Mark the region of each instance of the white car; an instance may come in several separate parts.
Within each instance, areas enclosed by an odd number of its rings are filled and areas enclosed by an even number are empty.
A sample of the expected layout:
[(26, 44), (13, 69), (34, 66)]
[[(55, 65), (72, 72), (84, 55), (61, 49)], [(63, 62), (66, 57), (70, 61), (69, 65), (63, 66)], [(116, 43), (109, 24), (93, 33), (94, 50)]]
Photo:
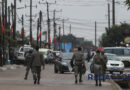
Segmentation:
[(51, 49), (41, 48), (40, 47), (39, 52), (42, 53), (45, 60), (45, 63), (48, 63), (48, 54), (50, 50)]
[(124, 68), (124, 64), (115, 54), (111, 54), (105, 53), (105, 54), (107, 57), (108, 61), (106, 67), (107, 67), (107, 71), (108, 71), (112, 74), (114, 72), (120, 72), (120, 74), (123, 74)]
[(21, 46), (18, 51), (17, 54), (17, 61), (15, 61), (20, 63), (25, 61), (25, 55), (24, 57), (25, 53), (26, 51), (27, 53), (30, 49), (34, 49), (32, 47), (28, 45), (23, 45), (25, 46)]
[(130, 47), (105, 47), (104, 50), (105, 53), (109, 53), (117, 55), (117, 57), (121, 59), (125, 66), (125, 67), (129, 67), (130, 65)]

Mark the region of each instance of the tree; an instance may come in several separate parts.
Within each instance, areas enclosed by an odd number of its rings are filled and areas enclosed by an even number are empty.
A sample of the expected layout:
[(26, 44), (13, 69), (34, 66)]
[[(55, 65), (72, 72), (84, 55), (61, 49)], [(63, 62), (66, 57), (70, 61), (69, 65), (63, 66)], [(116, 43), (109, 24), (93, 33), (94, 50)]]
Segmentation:
[(130, 8), (130, 0), (126, 0), (125, 3), (128, 7), (129, 10)]
[(130, 30), (130, 25), (126, 23), (121, 23), (121, 25), (116, 25), (111, 27), (109, 31), (106, 27), (106, 33), (103, 34), (99, 41), (100, 45), (101, 46), (106, 47), (119, 46), (120, 44), (120, 42), (124, 41), (124, 37), (125, 38), (128, 36), (130, 36), (125, 33), (127, 31), (125, 30)]

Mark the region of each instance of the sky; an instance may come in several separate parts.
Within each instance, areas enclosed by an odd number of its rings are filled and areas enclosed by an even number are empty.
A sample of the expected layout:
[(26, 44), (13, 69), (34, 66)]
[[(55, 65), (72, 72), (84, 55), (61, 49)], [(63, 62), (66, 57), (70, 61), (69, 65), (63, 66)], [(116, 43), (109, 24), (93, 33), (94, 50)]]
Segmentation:
[[(69, 28), (71, 23), (72, 28), (71, 33), (78, 37), (82, 37), (86, 39), (84, 40), (89, 40), (94, 42), (95, 38), (94, 36), (95, 34), (95, 20), (97, 23), (97, 38), (98, 40), (105, 31), (105, 27), (106, 27), (109, 25), (107, 24), (108, 20), (107, 18), (108, 12), (107, 4), (110, 3), (111, 11), (111, 21), (112, 19), (112, 0), (50, 0), (46, 0), (50, 3), (53, 3), (49, 5), (50, 15), (51, 20), (53, 17), (53, 12), (52, 12), (55, 8), (57, 11), (61, 11), (62, 9), (62, 12), (57, 12), (56, 14), (56, 18), (58, 18), (56, 22), (60, 25), (62, 26), (62, 19), (65, 19), (65, 34), (69, 34), (70, 32)], [(22, 7), (24, 7), (23, 9), (17, 9), (17, 30), (20, 31), (22, 26), (21, 25), (21, 18), (22, 14), (24, 15), (25, 19), (24, 25), (26, 34), (27, 36), (29, 33), (29, 27), (30, 29), (29, 20), (30, 9), (29, 7), (25, 8), (25, 5), (28, 6), (29, 6), (30, 2), (30, 0), (22, 0), (21, 4), (19, 1), (20, 0), (17, 0), (17, 8)], [(33, 7), (33, 15), (36, 17), (33, 17), (33, 35), (35, 39), (36, 37), (37, 23), (37, 19), (39, 15), (39, 11), (42, 10), (43, 14), (42, 31), (47, 31), (47, 27), (46, 18), (47, 18), (46, 13), (46, 4), (39, 4), (39, 2), (44, 3), (47, 1), (45, 0), (32, 0), (33, 2), (33, 6), (36, 6), (37, 4), (37, 8), (35, 7)], [(130, 11), (127, 10), (127, 6), (124, 5), (124, 0), (115, 0), (116, 2), (116, 10), (115, 8), (116, 14), (116, 24), (120, 24), (120, 22), (125, 22), (130, 23)], [(51, 23), (51, 35), (53, 39), (53, 23)], [(12, 1), (13, 3), (13, 0), (8, 0), (8, 4), (9, 6)], [(46, 38), (42, 37), (43, 40)], [(56, 1), (55, 5), (54, 3), (55, 1)], [(112, 25), (112, 22), (111, 23)]]

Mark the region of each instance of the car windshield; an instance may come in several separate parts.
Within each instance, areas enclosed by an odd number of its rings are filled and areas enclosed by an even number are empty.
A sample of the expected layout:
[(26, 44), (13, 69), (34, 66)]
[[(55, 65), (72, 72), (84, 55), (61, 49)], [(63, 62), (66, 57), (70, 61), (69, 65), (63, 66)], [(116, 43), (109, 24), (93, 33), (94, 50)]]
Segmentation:
[(24, 47), (25, 48), (21, 48), (20, 52), (26, 52), (30, 50), (32, 48), (28, 48)]
[(116, 61), (120, 61), (120, 59), (115, 55), (107, 55), (107, 59), (110, 60)]
[(73, 56), (73, 53), (63, 53), (62, 55), (62, 59), (65, 60), (71, 60)]
[(104, 49), (105, 54), (106, 53), (110, 53), (115, 54), (118, 56), (130, 56), (130, 49), (126, 49), (128, 48), (124, 49)]
[(47, 52), (43, 52), (43, 55), (47, 55)]
[(26, 52), (30, 50), (30, 48), (24, 48), (24, 52)]

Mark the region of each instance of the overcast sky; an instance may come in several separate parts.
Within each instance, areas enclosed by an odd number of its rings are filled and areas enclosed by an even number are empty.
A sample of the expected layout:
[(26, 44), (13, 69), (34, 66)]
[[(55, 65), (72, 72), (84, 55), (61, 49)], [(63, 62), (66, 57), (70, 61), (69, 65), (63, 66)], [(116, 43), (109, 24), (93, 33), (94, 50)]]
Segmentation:
[[(57, 4), (51, 4), (49, 8), (51, 10), (49, 11), (53, 11), (54, 9), (58, 10), (58, 11), (62, 9), (62, 12), (57, 12), (56, 15), (57, 18), (66, 19), (65, 24), (65, 34), (67, 34), (69, 33), (69, 29), (70, 23), (72, 26), (72, 34), (73, 34), (78, 37), (84, 37), (85, 39), (94, 41), (95, 36), (94, 38), (95, 32), (94, 34), (95, 28), (94, 23), (97, 22), (97, 38), (99, 38), (105, 31), (105, 27), (109, 26), (108, 25), (107, 23), (108, 21), (107, 17), (108, 11), (107, 4), (110, 3), (111, 7), (111, 11), (112, 11), (112, 0), (56, 0), (56, 3)], [(34, 22), (33, 23), (33, 36), (36, 37), (37, 20), (39, 11), (42, 10), (43, 14), (44, 13), (43, 17), (43, 21), (45, 22), (42, 23), (43, 29), (41, 30), (45, 31), (47, 30), (46, 19), (46, 5), (44, 4), (40, 4), (37, 2), (46, 2), (43, 0), (32, 0), (33, 2), (33, 6), (37, 5), (38, 6), (37, 8), (33, 7), (33, 15), (36, 15), (36, 17), (33, 17)], [(125, 22), (130, 23), (130, 11), (128, 11), (126, 6), (125, 6), (123, 2), (125, 0), (114, 0), (117, 2), (116, 5), (116, 24), (120, 24), (120, 22)], [(29, 34), (29, 17), (25, 16), (30, 14), (29, 8), (30, 9), (28, 6), (27, 8), (21, 9), (17, 9), (17, 30), (20, 30), (21, 26), (21, 22), (18, 21), (21, 19), (21, 15), (24, 14), (25, 18), (25, 29), (26, 34)], [(22, 0), (21, 4), (20, 2), (19, 4), (19, 0), (17, 0), (17, 8), (20, 7), (25, 7), (25, 5), (29, 6), (30, 2), (30, 0)], [(53, 13), (54, 12), (50, 12), (50, 18), (53, 18)], [(8, 4), (9, 6), (12, 1), (13, 3), (13, 0), (8, 0)], [(48, 2), (53, 3), (55, 2), (55, 0), (48, 0)], [(51, 35), (53, 39), (53, 29), (51, 29)], [(62, 25), (62, 23), (61, 21), (57, 21), (57, 23)], [(52, 28), (53, 27), (53, 23), (51, 23)], [(111, 12), (111, 16), (112, 16), (112, 12)], [(44, 40), (44, 37), (43, 38)]]

